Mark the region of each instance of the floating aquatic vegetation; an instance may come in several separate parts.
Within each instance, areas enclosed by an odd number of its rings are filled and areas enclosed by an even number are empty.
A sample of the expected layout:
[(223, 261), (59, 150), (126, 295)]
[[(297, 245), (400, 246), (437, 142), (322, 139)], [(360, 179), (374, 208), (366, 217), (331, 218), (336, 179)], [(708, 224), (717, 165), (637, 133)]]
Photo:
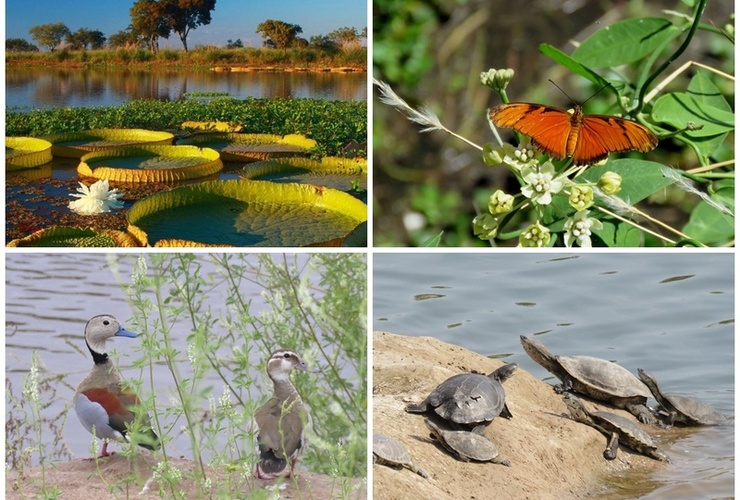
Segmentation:
[(243, 178), (257, 180), (268, 180), (274, 182), (297, 182), (324, 186), (346, 191), (351, 191), (357, 187), (363, 189), (367, 189), (367, 160), (363, 158), (324, 157), (319, 161), (307, 158), (292, 157), (268, 160), (253, 163), (245, 166), (242, 171)]
[(308, 155), (311, 149), (316, 147), (316, 141), (299, 134), (291, 134), (283, 136), (271, 134), (207, 133), (199, 133), (177, 141), (177, 144), (191, 144), (215, 149), (220, 152), (222, 161), (258, 161), (291, 156)]
[(81, 158), (77, 170), (79, 175), (122, 182), (168, 182), (199, 178), (214, 174), (222, 170), (223, 164), (219, 158), (219, 153), (213, 149), (182, 145), (180, 146), (159, 145), (155, 146), (140, 146), (111, 149), (87, 154)]
[(345, 237), (367, 219), (367, 205), (344, 192), (318, 186), (292, 183), (282, 184), (262, 181), (228, 180), (185, 186), (152, 195), (135, 203), (128, 214), (129, 224), (128, 231), (136, 237), (142, 245), (162, 245), (167, 240), (185, 240), (206, 245), (263, 246), (304, 246), (336, 241)]
[(110, 230), (96, 230), (92, 228), (85, 228), (53, 226), (35, 232), (24, 238), (14, 240), (7, 244), (8, 247), (134, 247), (139, 246), (138, 242), (129, 234), (122, 231)]
[(6, 171), (33, 168), (46, 164), (52, 160), (52, 155), (51, 150), (52, 144), (48, 141), (30, 137), (6, 137), (5, 145), (6, 159)]
[(79, 158), (88, 153), (112, 148), (148, 144), (171, 144), (174, 139), (174, 135), (168, 132), (154, 131), (139, 129), (96, 129), (85, 131), (56, 134), (42, 137), (52, 143), (52, 155), (58, 157)]

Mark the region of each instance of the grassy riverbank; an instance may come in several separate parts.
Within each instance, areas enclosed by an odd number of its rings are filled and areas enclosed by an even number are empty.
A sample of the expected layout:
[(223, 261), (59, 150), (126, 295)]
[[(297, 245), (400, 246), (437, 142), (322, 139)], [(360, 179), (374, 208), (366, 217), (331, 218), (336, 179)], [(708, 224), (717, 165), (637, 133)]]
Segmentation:
[(294, 133), (300, 133), (316, 140), (318, 144), (318, 152), (323, 156), (340, 155), (343, 147), (351, 143), (365, 143), (367, 135), (367, 105), (365, 101), (331, 101), (318, 99), (250, 98), (242, 100), (231, 98), (217, 98), (207, 102), (196, 100), (163, 101), (153, 100), (135, 100), (120, 106), (81, 108), (60, 108), (15, 112), (10, 108), (6, 114), (6, 136), (40, 136), (63, 132), (78, 131), (100, 128), (141, 128), (153, 130), (179, 130), (184, 121), (225, 121), (241, 125), (244, 133), (262, 133), (283, 135)]
[(281, 50), (262, 48), (249, 48), (229, 49), (206, 46), (196, 48), (188, 52), (181, 50), (164, 49), (155, 53), (147, 50), (106, 49), (96, 50), (61, 50), (53, 52), (6, 52), (6, 67), (19, 66), (107, 67), (137, 67), (150, 68), (166, 66), (170, 67), (209, 68), (216, 66), (237, 67), (326, 70), (333, 68), (352, 68), (359, 71), (367, 71), (367, 50), (363, 47), (338, 51), (334, 53), (311, 48)]

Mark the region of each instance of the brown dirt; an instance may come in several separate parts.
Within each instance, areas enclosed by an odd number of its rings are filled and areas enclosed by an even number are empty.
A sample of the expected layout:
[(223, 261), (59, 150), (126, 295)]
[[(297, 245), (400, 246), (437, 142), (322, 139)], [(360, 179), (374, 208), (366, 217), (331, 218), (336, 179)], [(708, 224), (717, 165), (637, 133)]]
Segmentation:
[[(158, 461), (157, 456), (142, 451), (134, 463), (119, 454), (98, 461), (78, 459), (67, 462), (58, 462), (45, 468), (43, 481), (41, 467), (24, 470), (22, 475), (15, 471), (9, 472), (6, 481), (6, 498), (11, 500), (41, 497), (42, 485), (46, 484), (46, 491), (57, 487), (63, 498), (94, 499), (115, 498), (140, 498), (144, 499), (175, 498), (167, 489), (161, 496), (157, 492), (159, 487), (155, 480), (147, 484)], [(359, 479), (339, 479), (300, 470), (295, 478), (275, 480), (242, 479), (236, 471), (227, 478), (225, 473), (208, 469), (207, 475), (214, 485), (225, 484), (230, 479), (237, 486), (226, 489), (215, 486), (201, 498), (249, 498), (258, 494), (258, 490), (280, 489), (280, 498), (322, 499), (347, 498), (362, 500), (367, 498), (366, 481)], [(198, 498), (192, 477), (194, 462), (183, 459), (169, 459), (171, 463), (182, 472), (182, 479), (176, 482), (184, 498)], [(264, 490), (259, 498), (273, 498)]]
[[(410, 498), (461, 499), (505, 498), (512, 499), (541, 499), (582, 498), (614, 493), (615, 483), (639, 484), (642, 490), (654, 488), (645, 475), (663, 464), (620, 447), (616, 461), (601, 458), (607, 439), (592, 428), (563, 417), (567, 410), (562, 400), (549, 385), (520, 368), (505, 384), (507, 404), (513, 415), (512, 419), (497, 418), (486, 428), (486, 434), (497, 446), (501, 455), (511, 460), (511, 467), (487, 463), (463, 463), (445, 452), (430, 438), (422, 416), (404, 412), (407, 403), (418, 403), (441, 382), (455, 374), (471, 371), (488, 374), (504, 363), (428, 337), (407, 337), (385, 332), (375, 332), (373, 340), (373, 410), (374, 430), (391, 436), (405, 443), (415, 463), (431, 475), (428, 480), (406, 469), (395, 469), (377, 464), (373, 466), (373, 499), (406, 499)], [(586, 406), (629, 416), (626, 412), (585, 402)]]

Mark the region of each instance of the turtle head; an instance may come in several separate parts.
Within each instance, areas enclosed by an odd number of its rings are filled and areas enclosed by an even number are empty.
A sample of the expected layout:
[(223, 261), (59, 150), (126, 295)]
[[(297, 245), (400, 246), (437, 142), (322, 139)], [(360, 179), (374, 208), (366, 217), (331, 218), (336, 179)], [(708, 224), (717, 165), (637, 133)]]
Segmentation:
[(638, 375), (641, 381), (650, 387), (657, 385), (654, 377), (648, 372), (640, 368), (637, 369)]
[(440, 432), (440, 428), (428, 418), (424, 418), (424, 422), (433, 435), (437, 436)]
[(508, 379), (518, 368), (518, 363), (511, 363), (504, 365), (487, 376), (496, 380), (501, 383)]
[(554, 355), (541, 343), (522, 335), (520, 338), (521, 345), (529, 357), (549, 371), (554, 373), (558, 368), (558, 363), (556, 360)]
[(590, 420), (588, 413), (585, 407), (579, 399), (573, 395), (568, 393), (563, 396), (563, 400), (571, 414), (572, 417), (576, 420), (582, 422)]

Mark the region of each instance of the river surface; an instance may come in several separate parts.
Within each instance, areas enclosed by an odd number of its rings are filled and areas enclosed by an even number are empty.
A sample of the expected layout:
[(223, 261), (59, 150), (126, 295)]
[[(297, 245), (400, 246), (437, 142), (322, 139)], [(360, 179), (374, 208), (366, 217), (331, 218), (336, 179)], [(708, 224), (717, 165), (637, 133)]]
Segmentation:
[(649, 480), (653, 484), (646, 493), (644, 484), (631, 484), (632, 477), (618, 478), (606, 486), (602, 498), (687, 499), (713, 499), (734, 497), (734, 259), (732, 253), (665, 253), (657, 254), (639, 253), (627, 254), (606, 253), (581, 255), (555, 254), (409, 254), (375, 253), (374, 258), (373, 329), (414, 336), (430, 336), (487, 355), (518, 363), (520, 367), (553, 384), (553, 377), (524, 353), (518, 336), (534, 336), (556, 354), (590, 355), (615, 361), (635, 373), (639, 367), (655, 375), (664, 390), (701, 399), (729, 417), (726, 426), (693, 428), (663, 446), (673, 462), (655, 473)]
[[(131, 283), (131, 275), (136, 255), (118, 254), (110, 257), (116, 264), (112, 266), (108, 255), (99, 253), (30, 254), (10, 253), (6, 255), (6, 388), (10, 384), (12, 394), (19, 399), (31, 366), (32, 352), (40, 358), (39, 378), (45, 382), (41, 400), (48, 404), (41, 414), (47, 420), (41, 437), (48, 448), (60, 448), (70, 455), (58, 455), (61, 459), (89, 457), (92, 437), (82, 426), (70, 405), (76, 388), (93, 365), (84, 341), (84, 330), (87, 320), (98, 314), (111, 314), (130, 330), (134, 330), (130, 325), (133, 310), (116, 276), (120, 276), (124, 287)], [(116, 363), (125, 379), (144, 378), (143, 391), (148, 387), (149, 380), (155, 380), (157, 389), (156, 399), (162, 421), (171, 424), (171, 417), (166, 410), (177, 397), (170, 369), (162, 362), (156, 362), (151, 378), (146, 367), (145, 372), (131, 366), (131, 360), (141, 357), (140, 346), (142, 339), (113, 338), (107, 345), (109, 352), (117, 351), (119, 357)], [(216, 321), (213, 329), (228, 328), (222, 323), (231, 313), (224, 280), (214, 279), (214, 285), (202, 291)], [(261, 278), (252, 277), (246, 271), (240, 288), (242, 300), (250, 302), (249, 314), (258, 317), (267, 310)], [(177, 366), (182, 378), (192, 377), (192, 369), (187, 357), (189, 328), (187, 320), (183, 317), (172, 326), (173, 347), (182, 353), (177, 358)], [(251, 377), (256, 383), (249, 388), (249, 397), (258, 402), (273, 390), (267, 375), (256, 367), (263, 356), (255, 345), (250, 355)], [(169, 433), (172, 437), (167, 450), (171, 456), (193, 457), (189, 439), (182, 430), (181, 422)], [(320, 279), (306, 268), (307, 254), (287, 255), (287, 260), (302, 270), (301, 276), (314, 284)], [(211, 371), (212, 375), (206, 375), (200, 387), (212, 386), (208, 394), (218, 399), (226, 384)], [(203, 274), (214, 275), (216, 267), (207, 254), (199, 254)], [(360, 383), (354, 370), (347, 366), (339, 366), (340, 374), (355, 386)], [(22, 416), (6, 398), (6, 415)], [(37, 436), (30, 436), (23, 446), (35, 446)], [(38, 464), (38, 451), (30, 454), (33, 463)], [(113, 443), (110, 450), (119, 451), (122, 444)], [(323, 342), (325, 349), (331, 351), (333, 343)], [(203, 454), (206, 460), (212, 455), (207, 449)], [(207, 410), (209, 402), (204, 398), (202, 405)], [(248, 262), (256, 261), (255, 255), (249, 255)], [(232, 358), (231, 348), (223, 355)], [(313, 368), (323, 366), (319, 360)], [(316, 373), (301, 376), (322, 376)], [(111, 270), (117, 267), (119, 275)], [(224, 432), (220, 439), (226, 440)]]
[(231, 97), (239, 99), (280, 97), (287, 98), (311, 98), (333, 100), (365, 100), (367, 96), (367, 73), (301, 72), (220, 72), (189, 70), (170, 71), (77, 69), (55, 68), (19, 68), (14, 66), (6, 68), (6, 107), (12, 111), (24, 111), (34, 108), (63, 107), (86, 107), (120, 105), (135, 99), (178, 100), (188, 93), (226, 93)]

